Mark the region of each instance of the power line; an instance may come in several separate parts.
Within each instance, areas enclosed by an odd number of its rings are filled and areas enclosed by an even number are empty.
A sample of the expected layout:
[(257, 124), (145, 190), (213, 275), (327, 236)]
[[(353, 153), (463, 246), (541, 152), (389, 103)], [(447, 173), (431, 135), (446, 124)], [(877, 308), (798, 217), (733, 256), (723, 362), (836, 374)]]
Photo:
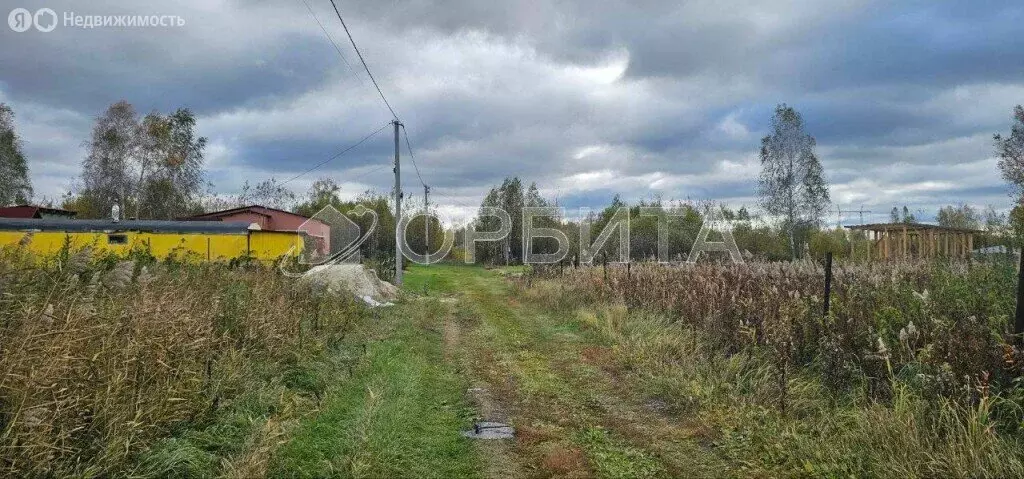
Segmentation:
[[(460, 211), (464, 209), (467, 210), (462, 222), (456, 222), (452, 217), (447, 217), (451, 222), (452, 224), (465, 226), (471, 223), (478, 210), (478, 207), (470, 207), (454, 200), (452, 198), (442, 194), (440, 198), (447, 199), (453, 203), (459, 203), (451, 205), (455, 210)], [(440, 206), (436, 200), (433, 205)], [(435, 208), (436, 211), (440, 211), (442, 208)], [(434, 193), (433, 188), (430, 193)]]
[(349, 62), (339, 46), (319, 19), (310, 5), (307, 0), (301, 0), (306, 7), (312, 17), (329, 41), (334, 47), (346, 66), (348, 67), (350, 74), (362, 84), (366, 85), (362, 78), (357, 75), (354, 67)]
[(379, 171), (384, 168), (391, 166), (391, 163), (385, 163), (381, 164), (376, 168), (360, 175), (346, 180), (346, 181), (350, 182), (354, 182), (369, 175)]
[[(351, 75), (360, 83), (365, 85), (365, 81), (357, 74), (355, 69), (348, 60), (341, 48), (330, 33), (319, 19), (315, 12), (307, 0), (300, 0), (305, 6), (311, 16), (317, 24), (325, 36), (332, 45), (348, 69)], [(383, 164), (365, 173), (347, 180), (353, 182), (381, 170), (390, 164)], [(379, 133), (379, 130), (373, 134)]]
[(464, 203), (462, 201), (456, 200), (452, 197), (436, 191), (435, 187), (431, 187), (431, 193), (435, 194), (447, 199), (455, 204), (460, 207), (467, 208), (475, 211), (480, 209), (480, 205), (475, 206), (471, 206)]
[(417, 165), (411, 146), (406, 129), (404, 124), (401, 124), (402, 129), (405, 140), (409, 154), (418, 178), (421, 183), (421, 185), (426, 186), (423, 180)]
[(367, 135), (357, 142), (348, 147), (331, 157), (327, 159), (307, 170), (297, 175), (282, 183), (281, 186), (286, 184), (317, 169), (335, 159), (343, 155), (349, 151), (357, 147), (372, 137), (378, 134), (391, 124), (386, 122), (384, 125), (375, 131)]
[(394, 119), (398, 120), (398, 116), (387, 100), (378, 84), (369, 69), (349, 30), (346, 25), (341, 14), (336, 5), (335, 0), (330, 0), (331, 3), (354, 49), (368, 75), (381, 97), (387, 107), (392, 114)]

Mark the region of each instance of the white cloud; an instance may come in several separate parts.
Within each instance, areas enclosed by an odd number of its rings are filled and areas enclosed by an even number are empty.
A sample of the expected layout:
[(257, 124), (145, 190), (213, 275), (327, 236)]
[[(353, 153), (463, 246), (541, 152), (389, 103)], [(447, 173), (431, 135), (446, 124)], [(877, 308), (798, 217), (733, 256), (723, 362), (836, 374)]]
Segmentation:
[(730, 113), (717, 125), (716, 130), (733, 140), (745, 140), (750, 136), (750, 132), (746, 126), (738, 120), (736, 113)]

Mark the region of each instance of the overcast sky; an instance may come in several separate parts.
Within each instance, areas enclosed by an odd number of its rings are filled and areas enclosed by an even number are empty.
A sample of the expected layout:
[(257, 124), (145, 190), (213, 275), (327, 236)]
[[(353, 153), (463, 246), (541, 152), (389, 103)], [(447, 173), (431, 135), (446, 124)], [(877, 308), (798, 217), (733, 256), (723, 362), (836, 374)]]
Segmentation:
[[(337, 3), (380, 86), (408, 129), (422, 175), (446, 210), (476, 205), (489, 187), (514, 174), (538, 184), (543, 194), (566, 206), (602, 207), (618, 192), (628, 201), (658, 195), (668, 199), (711, 199), (754, 207), (759, 147), (775, 104), (785, 102), (802, 113), (828, 177), (834, 205), (883, 213), (904, 204), (928, 220), (940, 205), (958, 202), (1009, 209), (1008, 190), (997, 171), (992, 134), (1009, 131), (1012, 106), (1024, 102), (1024, 1), (690, 1), (638, 0), (629, 1), (341, 0)], [(15, 7), (50, 8), (63, 15), (175, 15), (184, 19), (184, 27), (81, 28), (59, 24), (52, 32), (0, 30), (0, 101), (13, 106), (37, 196), (58, 197), (75, 183), (93, 120), (112, 103), (125, 98), (142, 113), (187, 107), (198, 113), (198, 132), (210, 139), (206, 154), (209, 179), (220, 193), (236, 192), (243, 181), (291, 178), (384, 125), (391, 117), (370, 83), (327, 0), (306, 0), (341, 48), (350, 68), (335, 50), (301, 0), (140, 2), (127, 0), (56, 1), (2, 0), (4, 17)], [(390, 190), (392, 141), (387, 129), (362, 146), (288, 185), (302, 195), (317, 177), (331, 176), (351, 195), (367, 189)], [(403, 162), (403, 182), (411, 194), (422, 194), (411, 163)], [(860, 215), (846, 215), (845, 224), (858, 223)]]

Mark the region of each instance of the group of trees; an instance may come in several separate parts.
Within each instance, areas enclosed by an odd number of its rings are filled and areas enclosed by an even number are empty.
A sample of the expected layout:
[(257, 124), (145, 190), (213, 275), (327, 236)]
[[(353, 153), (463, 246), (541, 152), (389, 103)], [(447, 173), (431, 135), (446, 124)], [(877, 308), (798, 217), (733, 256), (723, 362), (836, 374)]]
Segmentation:
[[(820, 162), (815, 152), (815, 139), (804, 131), (803, 118), (794, 108), (781, 104), (776, 107), (771, 123), (771, 133), (763, 138), (760, 153), (762, 168), (758, 186), (762, 206), (767, 214), (782, 219), (777, 229), (755, 223), (745, 208), (735, 211), (708, 203), (678, 202), (667, 204), (658, 198), (629, 205), (630, 237), (630, 254), (635, 260), (657, 257), (658, 222), (664, 224), (662, 233), (667, 233), (670, 256), (682, 257), (687, 254), (699, 231), (704, 218), (710, 215), (740, 221), (734, 235), (740, 248), (772, 259), (795, 258), (800, 256), (812, 234), (821, 224), (822, 216), (830, 204), (828, 185)], [(546, 206), (551, 203), (541, 197), (534, 183), (524, 190), (522, 180), (514, 177), (505, 179), (501, 186), (491, 189), (482, 202), (482, 207), (502, 207), (511, 215), (512, 231), (507, 240), (499, 243), (483, 243), (477, 247), (477, 257), (486, 263), (514, 263), (522, 260), (522, 206)], [(570, 240), (569, 258), (579, 258), (580, 230), (585, 226), (592, 232), (591, 242), (611, 220), (615, 212), (626, 205), (617, 195), (609, 205), (599, 213), (574, 221), (539, 218), (550, 223), (542, 226), (556, 227), (562, 230)], [(471, 227), (481, 231), (494, 231), (498, 229), (498, 218), (480, 215)], [(618, 247), (618, 236), (612, 235), (599, 253), (613, 256)], [(535, 244), (538, 254), (558, 248), (554, 241), (542, 239)]]
[(252, 205), (259, 205), (271, 208), (286, 210), (292, 207), (297, 199), (295, 193), (275, 178), (271, 178), (253, 185), (248, 180), (244, 182), (238, 194), (222, 197), (211, 191), (202, 199), (201, 209), (205, 212), (218, 211)]
[[(939, 208), (935, 216), (935, 223), (943, 227), (992, 231), (1000, 231), (1007, 227), (1008, 216), (1000, 212), (990, 205), (981, 210), (964, 203), (953, 205), (947, 205)], [(915, 214), (910, 212), (907, 206), (902, 206), (902, 214), (900, 208), (893, 206), (890, 215), (890, 222), (894, 223), (915, 224), (919, 222)]]
[(88, 153), (82, 165), (81, 188), (77, 195), (69, 195), (65, 200), (65, 207), (76, 210), (83, 217), (106, 217), (114, 205), (119, 205), (123, 216), (154, 219), (169, 219), (201, 212), (204, 181), (204, 149), (208, 140), (195, 134), (195, 115), (185, 107), (166, 115), (154, 111), (140, 118), (133, 106), (125, 101), (119, 101), (108, 108), (97, 120), (87, 145)]
[[(477, 259), (489, 263), (515, 263), (522, 260), (523, 254), (521, 238), (523, 230), (523, 207), (539, 207), (550, 206), (549, 202), (540, 196), (538, 189), (534, 183), (525, 188), (518, 177), (506, 178), (500, 186), (491, 189), (483, 200), (481, 206), (499, 208), (508, 212), (512, 221), (511, 232), (504, 241), (481, 243), (476, 249)], [(498, 231), (500, 219), (493, 216), (479, 214), (472, 227), (479, 231)], [(550, 218), (538, 218), (534, 225), (541, 227), (557, 227), (556, 221)], [(554, 252), (558, 247), (551, 248), (547, 241), (541, 240), (535, 252)]]
[[(326, 206), (331, 206), (357, 224), (362, 232), (371, 232), (367, 240), (361, 247), (361, 255), (378, 264), (393, 262), (395, 253), (395, 231), (396, 225), (393, 195), (371, 191), (367, 191), (350, 200), (343, 200), (340, 195), (341, 187), (331, 178), (320, 178), (313, 183), (307, 195), (290, 209), (298, 214), (313, 217)], [(402, 206), (404, 216), (412, 218), (406, 229), (406, 241), (413, 252), (422, 255), (426, 253), (440, 251), (444, 239), (445, 229), (439, 220), (433, 217), (427, 218), (421, 203), (417, 203), (410, 197), (405, 197)], [(377, 217), (377, 226), (371, 231), (373, 217), (369, 215), (350, 214), (360, 205), (374, 212)]]
[[(534, 227), (558, 229), (569, 241), (569, 250), (565, 258), (566, 263), (582, 259), (580, 248), (582, 231), (589, 230), (588, 244), (594, 244), (598, 236), (615, 218), (620, 209), (625, 208), (629, 226), (629, 255), (632, 260), (652, 260), (659, 257), (658, 242), (660, 235), (665, 234), (669, 258), (673, 260), (686, 259), (706, 217), (712, 217), (733, 220), (735, 227), (733, 234), (739, 248), (766, 259), (781, 260), (790, 258), (789, 229), (772, 226), (765, 218), (752, 216), (746, 208), (732, 209), (726, 206), (705, 201), (680, 200), (668, 201), (658, 197), (641, 200), (633, 204), (626, 204), (616, 195), (606, 207), (577, 218), (538, 216), (533, 218)], [(503, 242), (479, 242), (476, 247), (476, 260), (488, 264), (520, 264), (524, 256), (522, 238), (523, 225), (522, 206), (539, 207), (556, 206), (553, 202), (542, 197), (534, 183), (524, 189), (522, 180), (517, 177), (504, 179), (501, 185), (491, 189), (480, 206), (502, 208), (509, 212), (513, 230)], [(619, 237), (616, 230), (608, 238), (601, 248), (594, 250), (596, 261), (618, 259)], [(499, 230), (499, 218), (485, 215), (481, 213), (468, 227), (480, 232), (492, 232)], [(556, 239), (540, 238), (534, 242), (532, 253), (543, 254), (556, 252), (558, 248)], [(794, 231), (799, 241), (804, 242), (812, 232), (805, 223)], [(720, 240), (718, 236), (713, 236), (712, 241)]]
[[(360, 204), (376, 212), (378, 224), (361, 248), (361, 254), (365, 257), (380, 263), (394, 258), (395, 246), (395, 219), (390, 198), (374, 192), (367, 192), (353, 200), (342, 200), (340, 196), (340, 187), (333, 179), (321, 178), (313, 183), (306, 197), (298, 204), (292, 208), (295, 213), (311, 217), (327, 206), (332, 206), (344, 215)], [(361, 231), (369, 231), (373, 219), (369, 216), (345, 215), (359, 225)]]
[[(724, 206), (690, 202), (664, 202), (659, 198), (626, 205), (617, 195), (603, 211), (578, 220), (549, 220), (571, 240), (569, 258), (577, 258), (581, 225), (589, 225), (592, 232), (600, 232), (619, 208), (628, 205), (630, 225), (630, 254), (633, 259), (650, 259), (657, 255), (658, 215), (640, 214), (644, 207), (655, 207), (662, 212), (672, 258), (686, 257), (703, 221), (708, 215), (735, 221), (733, 234), (740, 249), (749, 254), (767, 259), (794, 259), (806, 254), (819, 258), (828, 250), (840, 256), (849, 254), (851, 243), (867, 240), (861, 233), (823, 229), (823, 217), (830, 204), (829, 190), (821, 163), (816, 154), (814, 138), (805, 132), (803, 119), (795, 109), (781, 103), (775, 109), (769, 134), (762, 139), (760, 154), (762, 169), (757, 186), (765, 217), (754, 217), (744, 208), (734, 211)], [(1018, 204), (1007, 216), (989, 205), (982, 212), (967, 204), (948, 205), (939, 209), (934, 219), (940, 226), (984, 230), (978, 245), (1001, 244), (1019, 246), (1024, 235), (1024, 108), (1017, 106), (1014, 110), (1014, 122), (1009, 136), (995, 135), (996, 151), (1000, 158), (999, 166), (1004, 176), (1016, 189)], [(534, 184), (524, 191), (520, 178), (508, 178), (498, 187), (491, 189), (482, 202), (482, 206), (503, 206), (513, 219), (511, 239), (501, 243), (483, 243), (477, 247), (478, 258), (489, 263), (516, 263), (523, 257), (521, 238), (521, 206), (545, 206), (551, 203), (541, 198)], [(915, 223), (919, 220), (907, 206), (892, 208), (890, 220), (895, 223)], [(470, 227), (483, 231), (496, 231), (498, 219), (481, 215)], [(557, 248), (553, 243), (538, 242), (535, 247), (540, 253)], [(610, 254), (615, 250), (617, 238), (613, 234), (603, 251)]]
[(896, 223), (913, 224), (918, 222), (915, 215), (914, 215), (905, 204), (901, 211), (898, 207), (894, 206), (890, 213), (890, 223)]

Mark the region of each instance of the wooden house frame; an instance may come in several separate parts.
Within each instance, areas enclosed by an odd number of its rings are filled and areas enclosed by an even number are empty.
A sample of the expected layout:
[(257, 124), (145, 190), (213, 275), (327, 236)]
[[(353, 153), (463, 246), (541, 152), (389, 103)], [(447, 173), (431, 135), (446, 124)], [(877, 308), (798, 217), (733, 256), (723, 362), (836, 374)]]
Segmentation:
[[(951, 258), (968, 258), (973, 248), (975, 235), (981, 233), (977, 230), (945, 227), (935, 225), (925, 224), (883, 223), (847, 226), (852, 231), (863, 231), (867, 239), (867, 258), (883, 260), (893, 259), (928, 258), (944, 257)], [(851, 242), (851, 254), (854, 247), (855, 242)]]

